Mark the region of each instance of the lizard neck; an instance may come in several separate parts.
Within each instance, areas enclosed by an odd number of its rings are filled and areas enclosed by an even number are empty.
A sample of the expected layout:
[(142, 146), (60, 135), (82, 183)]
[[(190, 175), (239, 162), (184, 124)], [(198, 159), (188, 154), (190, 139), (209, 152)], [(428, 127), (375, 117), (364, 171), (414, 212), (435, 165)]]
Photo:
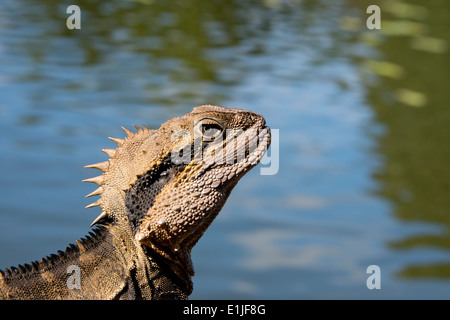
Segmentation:
[(159, 258), (151, 252), (147, 252), (131, 235), (131, 229), (115, 224), (97, 228), (87, 237), (76, 242), (76, 245), (71, 245), (62, 251), (44, 258), (40, 261), (14, 267), (0, 271), (0, 298), (5, 299), (108, 299), (153, 299), (172, 298), (185, 299), (192, 292), (192, 284), (189, 279), (181, 277), (177, 274), (167, 274), (163, 259)]

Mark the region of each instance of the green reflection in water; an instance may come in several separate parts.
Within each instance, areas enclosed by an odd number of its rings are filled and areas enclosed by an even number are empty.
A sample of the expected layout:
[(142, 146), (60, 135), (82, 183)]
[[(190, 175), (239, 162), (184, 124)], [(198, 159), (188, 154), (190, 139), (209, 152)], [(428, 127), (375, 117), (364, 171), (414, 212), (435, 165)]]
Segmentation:
[[(450, 62), (449, 46), (450, 40), (450, 6), (449, 2), (389, 1), (379, 2), (382, 14), (381, 30), (360, 33), (357, 40), (373, 46), (377, 52), (377, 56), (364, 59), (359, 58), (366, 73), (367, 99), (376, 114), (376, 120), (385, 126), (385, 133), (378, 138), (379, 143), (376, 151), (384, 156), (384, 164), (374, 176), (381, 182), (379, 194), (392, 202), (394, 215), (403, 221), (434, 224), (441, 230), (406, 236), (399, 240), (392, 241), (389, 246), (395, 250), (430, 249), (446, 252), (450, 251), (450, 145), (450, 109), (448, 105), (450, 94), (449, 86)], [(448, 259), (424, 264), (420, 262), (407, 264), (399, 273), (399, 277), (414, 278), (431, 277), (450, 278), (450, 263)], [(354, 17), (347, 17), (342, 25), (348, 30), (357, 30)], [(365, 10), (360, 3), (361, 10)]]
[[(76, 3), (81, 9), (81, 30), (68, 30), (64, 21), (68, 16), (66, 9), (71, 2), (49, 0), (38, 4), (16, 8), (16, 20), (11, 22), (10, 30), (21, 30), (20, 26), (26, 24), (26, 32), (32, 25), (36, 34), (23, 44), (24, 53), (31, 56), (36, 69), (26, 75), (29, 82), (46, 77), (47, 70), (60, 66), (76, 66), (81, 75), (86, 74), (98, 67), (97, 73), (105, 73), (99, 84), (81, 79), (78, 83), (64, 84), (68, 90), (114, 91), (124, 79), (138, 82), (147, 92), (147, 103), (165, 106), (184, 105), (193, 105), (206, 102), (219, 104), (228, 97), (226, 91), (241, 82), (252, 66), (246, 64), (249, 56), (263, 55), (272, 48), (265, 40), (269, 37), (275, 17), (269, 6), (260, 1), (245, 2), (233, 1), (186, 0), (182, 1), (111, 1), (105, 2), (81, 0)], [(120, 66), (131, 55), (135, 56), (133, 65)], [(235, 50), (236, 54), (230, 54), (223, 50)], [(119, 68), (123, 73), (114, 74)]]

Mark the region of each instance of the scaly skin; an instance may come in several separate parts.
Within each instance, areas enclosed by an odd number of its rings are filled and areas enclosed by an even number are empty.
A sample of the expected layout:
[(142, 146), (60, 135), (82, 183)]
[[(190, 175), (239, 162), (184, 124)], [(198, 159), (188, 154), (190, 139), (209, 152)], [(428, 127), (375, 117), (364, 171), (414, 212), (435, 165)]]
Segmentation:
[[(102, 170), (104, 174), (84, 181), (96, 183), (100, 187), (87, 196), (101, 196), (98, 200), (88, 207), (100, 207), (102, 212), (92, 225), (100, 225), (91, 236), (70, 246), (64, 251), (33, 263), (0, 271), (0, 298), (7, 299), (186, 299), (192, 292), (191, 278), (194, 274), (190, 256), (191, 250), (220, 211), (237, 182), (258, 163), (270, 144), (270, 129), (266, 127), (264, 118), (253, 112), (207, 105), (195, 108), (191, 113), (169, 120), (157, 130), (137, 127), (137, 133), (124, 129), (127, 134), (125, 139), (109, 138), (118, 144), (118, 149), (103, 149), (110, 157), (107, 161), (86, 167)], [(74, 288), (67, 284), (73, 278), (74, 267), (80, 274), (79, 287)]]

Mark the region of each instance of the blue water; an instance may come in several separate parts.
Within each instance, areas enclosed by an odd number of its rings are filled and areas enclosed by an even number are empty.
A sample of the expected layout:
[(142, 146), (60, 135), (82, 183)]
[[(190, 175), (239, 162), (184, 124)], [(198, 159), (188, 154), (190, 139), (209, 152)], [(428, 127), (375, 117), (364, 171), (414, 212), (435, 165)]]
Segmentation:
[[(399, 204), (383, 194), (386, 182), (377, 175), (388, 167), (391, 155), (383, 152), (384, 137), (389, 136), (389, 122), (380, 120), (379, 108), (369, 96), (379, 76), (362, 71), (361, 59), (383, 55), (383, 48), (369, 45), (349, 31), (339, 27), (345, 15), (365, 19), (364, 9), (343, 4), (303, 4), (296, 2), (258, 2), (247, 4), (230, 1), (228, 6), (204, 1), (172, 5), (159, 1), (145, 3), (112, 1), (101, 5), (87, 2), (82, 6), (82, 29), (67, 31), (65, 5), (55, 1), (28, 3), (24, 1), (4, 1), (0, 6), (0, 268), (40, 259), (87, 234), (91, 222), (99, 213), (98, 209), (83, 209), (90, 201), (83, 197), (92, 191), (92, 185), (80, 182), (96, 173), (83, 165), (104, 161), (107, 157), (99, 150), (116, 146), (107, 137), (124, 137), (121, 127), (140, 123), (154, 129), (170, 118), (190, 112), (195, 105), (210, 104), (249, 109), (264, 115), (269, 126), (278, 130), (279, 168), (275, 175), (261, 175), (260, 164), (240, 181), (219, 216), (192, 251), (195, 270), (193, 299), (407, 299), (450, 298), (448, 268), (434, 274), (401, 275), (412, 266), (449, 263), (446, 239), (440, 237), (448, 231), (448, 223), (427, 218), (408, 220), (396, 214)], [(422, 235), (434, 235), (443, 245), (397, 248), (391, 244)], [(381, 268), (381, 289), (368, 290), (366, 267), (375, 264)]]

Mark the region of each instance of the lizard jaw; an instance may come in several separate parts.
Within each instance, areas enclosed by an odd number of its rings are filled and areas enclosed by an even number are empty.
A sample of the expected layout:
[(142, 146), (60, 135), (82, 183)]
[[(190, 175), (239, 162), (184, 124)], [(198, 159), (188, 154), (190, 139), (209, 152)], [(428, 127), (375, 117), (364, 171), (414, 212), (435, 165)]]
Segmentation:
[[(92, 224), (106, 222), (129, 223), (137, 241), (155, 250), (162, 255), (178, 261), (188, 261), (189, 252), (218, 214), (237, 182), (252, 168), (259, 162), (270, 144), (270, 129), (266, 127), (264, 118), (256, 113), (239, 109), (230, 109), (214, 106), (199, 106), (185, 116), (169, 120), (157, 130), (137, 127), (137, 134), (123, 128), (128, 136), (124, 139), (110, 139), (118, 145), (118, 149), (103, 149), (111, 157), (108, 161), (88, 166), (103, 171), (102, 175), (84, 181), (98, 184), (99, 188), (87, 196), (99, 195), (100, 199), (88, 207), (100, 206), (103, 212)], [(237, 130), (237, 149), (232, 152), (219, 148), (221, 130)], [(173, 161), (172, 153), (178, 151), (203, 151), (200, 161), (196, 161), (194, 154), (190, 161), (180, 163)], [(210, 128), (213, 133), (206, 138), (213, 138), (204, 145), (205, 137), (195, 137), (196, 132), (207, 133)], [(250, 142), (257, 147), (244, 147), (246, 138)], [(172, 136), (176, 131), (188, 134), (187, 138), (182, 135)], [(224, 152), (225, 163), (219, 160)], [(184, 159), (184, 154), (179, 154), (177, 159)], [(194, 144), (200, 140), (200, 149)], [(222, 151), (208, 153), (214, 149)]]
[[(143, 218), (141, 223), (137, 229), (135, 236), (136, 240), (147, 246), (154, 248), (158, 246), (160, 250), (175, 254), (181, 249), (189, 251), (195, 244), (217, 215), (237, 182), (252, 168), (257, 165), (267, 150), (270, 143), (271, 136), (269, 127), (264, 126), (253, 133), (249, 130), (238, 139), (237, 147), (228, 156), (228, 161), (220, 161), (216, 158), (210, 157), (199, 163), (192, 162), (185, 167), (164, 186)], [(239, 153), (248, 151), (245, 157), (239, 157)]]

